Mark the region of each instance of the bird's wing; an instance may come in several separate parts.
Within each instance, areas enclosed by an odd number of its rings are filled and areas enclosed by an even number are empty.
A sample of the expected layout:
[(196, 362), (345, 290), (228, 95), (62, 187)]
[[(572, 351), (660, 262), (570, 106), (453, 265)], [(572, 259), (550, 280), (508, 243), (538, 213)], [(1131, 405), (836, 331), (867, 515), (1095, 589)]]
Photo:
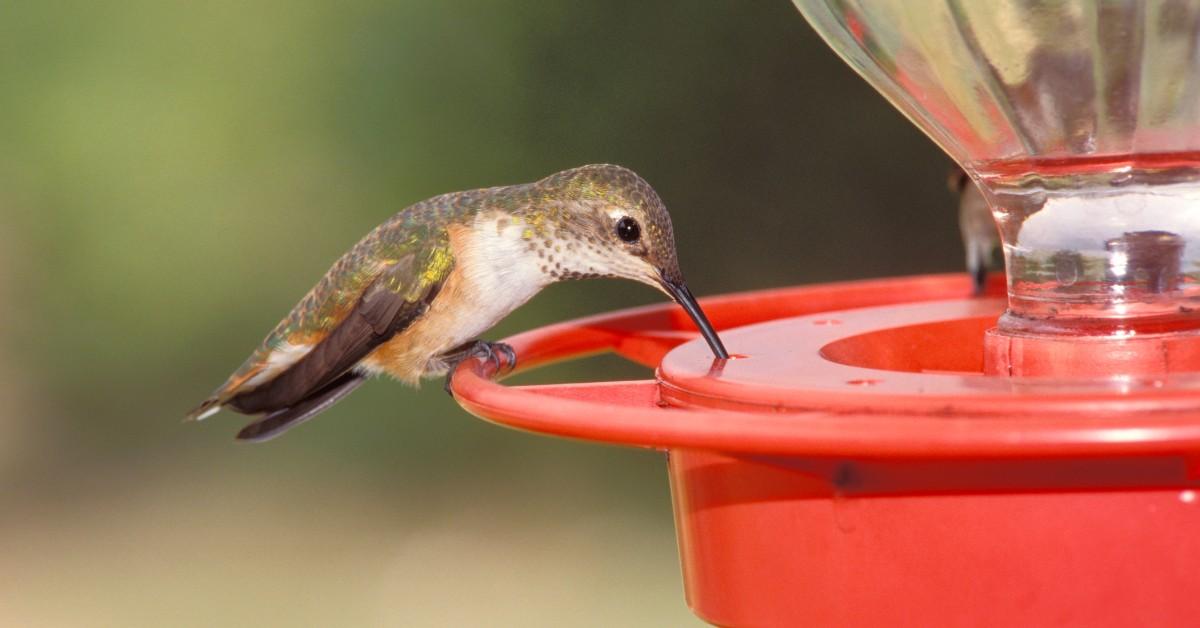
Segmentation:
[(410, 224), (384, 224), (344, 255), (264, 341), (260, 348), (207, 400), (188, 415), (199, 419), (224, 404), (246, 413), (270, 412), (290, 407), (342, 375), (376, 347), (385, 342), (423, 314), (454, 266), (453, 255), (445, 229), (413, 228)]
[(292, 406), (270, 412), (243, 428), (237, 435), (239, 441), (260, 442), (272, 439), (314, 417), (353, 391), (367, 379), (366, 375), (353, 371), (348, 371), (324, 387)]

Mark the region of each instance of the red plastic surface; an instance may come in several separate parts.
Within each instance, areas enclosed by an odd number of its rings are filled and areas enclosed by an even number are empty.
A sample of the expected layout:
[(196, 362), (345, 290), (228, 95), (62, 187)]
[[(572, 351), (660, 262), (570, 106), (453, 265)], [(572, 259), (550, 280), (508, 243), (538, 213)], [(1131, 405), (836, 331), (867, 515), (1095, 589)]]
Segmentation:
[(1054, 379), (983, 377), (983, 334), (1002, 309), (1001, 301), (964, 299), (969, 284), (960, 276), (922, 276), (747, 293), (701, 300), (732, 353), (750, 357), (718, 363), (697, 336), (685, 314), (670, 303), (554, 325), (509, 338), (525, 369), (559, 359), (609, 350), (659, 370), (659, 380), (509, 387), (491, 381), (484, 365), (471, 361), (460, 367), (452, 383), (456, 398), (472, 414), (512, 427), (566, 437), (657, 448), (691, 448), (743, 453), (928, 458), (1067, 456), (1200, 450), (1200, 374), (1174, 373), (1170, 377)]
[[(1065, 468), (1019, 465), (906, 468), (877, 463), (841, 467), (836, 463), (803, 459), (759, 460), (691, 450), (671, 451), (668, 459), (688, 604), (705, 620), (721, 626), (882, 626), (945, 627), (1082, 626), (1086, 627), (1191, 626), (1200, 618), (1200, 600), (1195, 584), (1200, 556), (1200, 505), (1181, 464), (1144, 460), (1125, 469), (1084, 460)], [(1094, 470), (1115, 484), (1108, 490), (1047, 489), (1057, 472), (1079, 480)], [(982, 490), (971, 485), (976, 478), (993, 485), (1007, 475), (1044, 488)], [(836, 493), (837, 479), (862, 472), (863, 492)], [(960, 486), (940, 492), (916, 491), (921, 475)], [(868, 487), (897, 473), (912, 480), (876, 493)], [(1173, 488), (1132, 488), (1139, 478)]]
[[(452, 385), (457, 398), (470, 412), (504, 425), (553, 435), (667, 449), (688, 601), (701, 617), (723, 626), (833, 625), (1184, 625), (1200, 615), (1194, 580), (1200, 572), (1200, 480), (1200, 378), (1186, 361), (1155, 361), (1156, 343), (1092, 344), (1090, 377), (1040, 378), (985, 375), (985, 338), (1003, 306), (999, 299), (967, 300), (968, 280), (958, 276), (932, 276), (825, 285), (703, 299), (704, 308), (737, 359), (716, 363), (681, 310), (666, 304), (554, 325), (509, 339), (526, 367), (608, 349), (659, 370), (654, 381), (508, 387), (490, 381), (488, 367), (474, 360), (458, 368)], [(1131, 376), (1127, 367), (1140, 361), (1168, 366)], [(1102, 367), (1113, 350), (1144, 356)], [(1190, 352), (1193, 340), (1178, 335), (1161, 338)]]

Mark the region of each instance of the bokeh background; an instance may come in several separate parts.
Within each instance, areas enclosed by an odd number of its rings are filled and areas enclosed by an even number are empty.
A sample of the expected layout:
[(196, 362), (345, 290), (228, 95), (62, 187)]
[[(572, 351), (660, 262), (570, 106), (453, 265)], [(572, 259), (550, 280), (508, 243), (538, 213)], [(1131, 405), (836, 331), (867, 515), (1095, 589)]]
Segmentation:
[[(659, 454), (556, 440), (504, 430), (471, 418), (433, 384), (420, 391), (374, 382), (312, 423), (264, 446), (234, 445), (238, 418), (222, 414), (200, 425), (181, 425), (180, 416), (219, 383), (340, 254), (369, 229), (409, 203), (446, 191), (526, 181), (590, 161), (627, 164), (654, 184), (673, 212), (683, 266), (697, 294), (960, 268), (961, 255), (942, 154), (827, 50), (787, 0), (529, 2), (512, 0), (173, 2), (69, 1), (0, 3), (0, 557), (0, 624), (28, 626), (232, 626), (693, 625), (682, 594), (663, 457)], [(608, 280), (554, 286), (502, 324), (494, 337), (564, 319), (660, 299), (651, 289)], [(604, 357), (535, 372), (525, 381), (649, 377), (643, 369)]]

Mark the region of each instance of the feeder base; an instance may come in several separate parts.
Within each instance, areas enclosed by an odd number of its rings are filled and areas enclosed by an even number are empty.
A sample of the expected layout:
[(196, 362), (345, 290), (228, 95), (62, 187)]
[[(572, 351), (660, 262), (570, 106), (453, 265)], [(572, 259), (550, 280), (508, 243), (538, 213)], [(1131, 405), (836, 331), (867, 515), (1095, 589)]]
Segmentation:
[(1036, 490), (1039, 481), (1094, 483), (1093, 473), (1124, 485), (1138, 480), (1165, 485), (1190, 483), (1184, 461), (1146, 460), (1122, 468), (1099, 460), (1064, 463), (999, 463), (955, 464), (956, 473), (1029, 482), (1025, 491), (952, 488), (973, 483), (971, 477), (938, 474), (952, 469), (917, 465), (851, 463), (805, 459), (758, 459), (675, 449), (669, 461), (678, 536), (689, 604), (702, 619), (721, 626), (1008, 626), (1063, 625), (1096, 626), (1183, 625), (1200, 617), (1200, 599), (1194, 587), (1200, 553), (1200, 503), (1193, 489)]
[(525, 431), (668, 450), (677, 531), (689, 604), (703, 619), (724, 626), (833, 626), (1192, 625), (1200, 615), (1195, 579), (1200, 557), (1200, 374), (1173, 370), (1192, 339), (1183, 333), (1137, 338), (1131, 355), (1164, 355), (1158, 342), (1167, 343), (1169, 377), (1122, 377), (1123, 362), (1105, 352), (1121, 346), (1080, 339), (1073, 350), (1091, 377), (1008, 377), (988, 368), (1002, 300), (968, 298), (968, 280), (958, 275), (914, 277), (801, 287), (704, 299), (701, 303), (736, 359), (716, 360), (680, 309), (671, 305), (618, 312), (534, 330), (508, 340), (527, 366), (607, 349), (655, 369), (655, 380), (507, 387), (488, 380), (490, 365), (470, 360), (459, 366), (452, 383), (456, 399), (476, 415)]

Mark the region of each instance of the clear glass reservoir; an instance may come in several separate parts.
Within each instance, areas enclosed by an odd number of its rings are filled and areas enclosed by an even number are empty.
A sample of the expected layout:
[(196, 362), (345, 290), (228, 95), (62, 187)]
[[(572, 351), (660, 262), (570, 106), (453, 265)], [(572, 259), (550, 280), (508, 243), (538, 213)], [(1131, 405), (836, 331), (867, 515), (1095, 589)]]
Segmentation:
[(1009, 283), (1009, 308), (1000, 329), (1020, 333), (1123, 335), (1200, 327), (1200, 102), (1200, 2), (1184, 0), (794, 0), (801, 11), (829, 45), (971, 174), (990, 204), (1003, 240)]

